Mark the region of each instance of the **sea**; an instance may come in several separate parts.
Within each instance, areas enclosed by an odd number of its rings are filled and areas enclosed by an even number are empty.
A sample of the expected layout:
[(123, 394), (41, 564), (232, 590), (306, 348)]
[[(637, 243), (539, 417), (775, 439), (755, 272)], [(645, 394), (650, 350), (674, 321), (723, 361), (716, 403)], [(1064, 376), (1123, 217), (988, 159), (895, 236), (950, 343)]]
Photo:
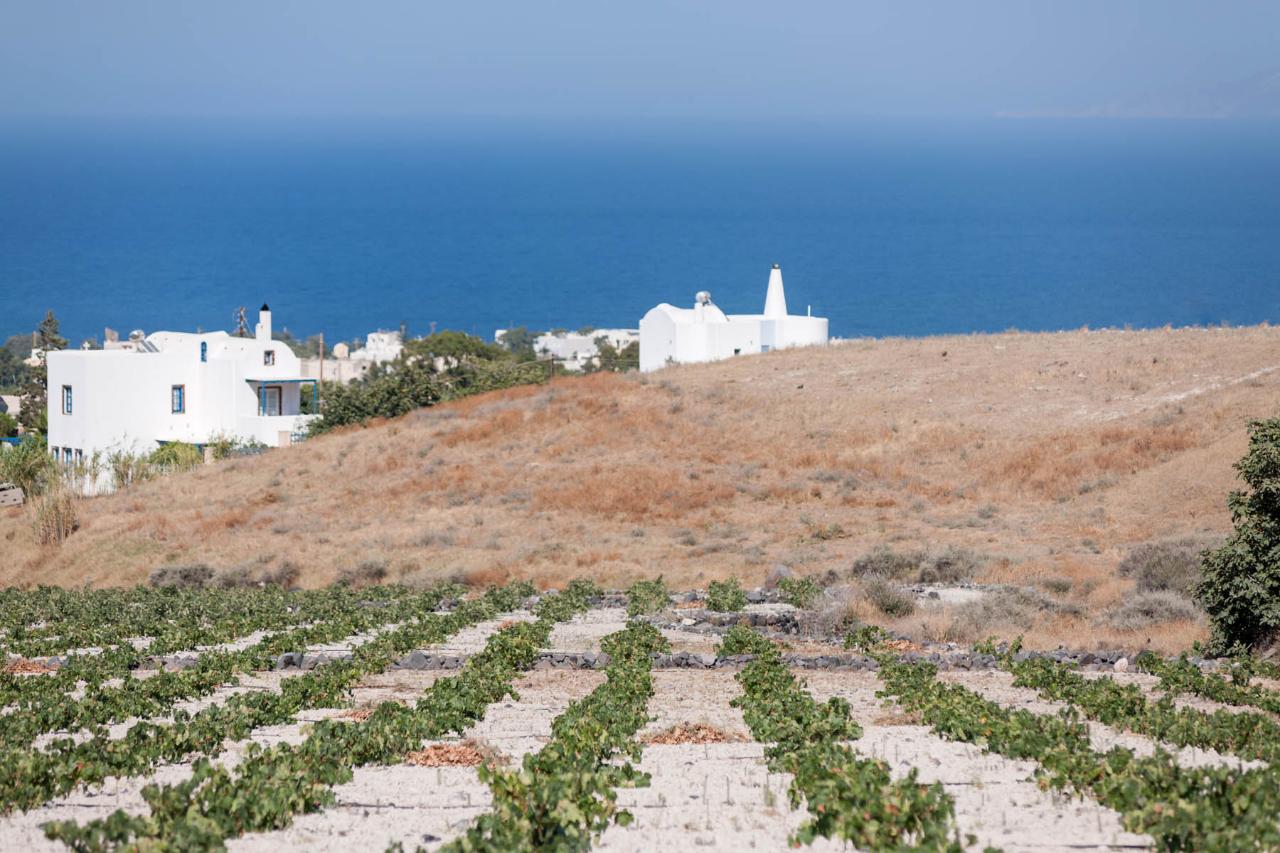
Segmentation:
[(229, 330), (238, 308), (271, 304), (276, 325), (302, 337), (322, 331), (330, 343), (403, 326), (412, 336), (447, 327), (491, 338), (497, 328), (635, 327), (646, 310), (661, 301), (688, 307), (701, 289), (730, 314), (760, 311), (771, 265), (781, 264), (791, 312), (827, 316), (835, 336), (911, 336), (992, 331), (1280, 322), (1280, 123), (1182, 120), (904, 119), (837, 121), (541, 120), (467, 118), (445, 121), (350, 120), (76, 119), (9, 121), (0, 127), (0, 336), (28, 332), (52, 308), (73, 344), (113, 329)]

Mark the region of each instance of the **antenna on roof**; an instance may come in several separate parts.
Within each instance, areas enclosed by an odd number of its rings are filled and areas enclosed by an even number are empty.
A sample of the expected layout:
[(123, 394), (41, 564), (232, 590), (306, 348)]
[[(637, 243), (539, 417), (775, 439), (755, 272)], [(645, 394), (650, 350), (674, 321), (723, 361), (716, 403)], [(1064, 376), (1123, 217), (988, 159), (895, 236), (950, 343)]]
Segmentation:
[(249, 332), (246, 317), (246, 310), (244, 306), (240, 306), (233, 314), (233, 319), (236, 323), (235, 337), (249, 337)]

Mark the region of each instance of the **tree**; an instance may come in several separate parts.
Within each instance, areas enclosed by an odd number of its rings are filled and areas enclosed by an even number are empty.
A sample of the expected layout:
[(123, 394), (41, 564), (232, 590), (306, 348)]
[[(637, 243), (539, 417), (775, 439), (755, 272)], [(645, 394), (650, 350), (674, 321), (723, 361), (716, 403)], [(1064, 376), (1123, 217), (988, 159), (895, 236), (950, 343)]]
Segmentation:
[(1280, 638), (1280, 418), (1250, 422), (1248, 451), (1235, 467), (1249, 490), (1231, 492), (1228, 501), (1235, 530), (1223, 546), (1203, 554), (1203, 576), (1195, 589), (1195, 595), (1208, 613), (1213, 629), (1212, 650), (1220, 653), (1256, 648)]
[(631, 341), (621, 349), (615, 348), (607, 336), (601, 335), (595, 339), (598, 356), (584, 367), (584, 372), (595, 372), (602, 371), (623, 372), (639, 368), (639, 341)]
[(17, 420), (11, 415), (6, 412), (0, 412), (0, 438), (12, 437), (17, 435), (19, 424)]
[(0, 393), (10, 394), (19, 392), (29, 379), (30, 367), (23, 362), (30, 355), (30, 335), (14, 335), (0, 349)]
[[(42, 355), (39, 366), (29, 367), (27, 379), (21, 390), (21, 409), (18, 419), (27, 430), (43, 433), (47, 430), (47, 368)], [(35, 346), (45, 352), (59, 350), (66, 347), (67, 339), (61, 336), (59, 323), (53, 311), (49, 310), (37, 328), (35, 336)]]
[(48, 310), (45, 317), (37, 327), (36, 334), (38, 347), (45, 350), (60, 350), (66, 348), (68, 340), (60, 335), (60, 324), (52, 310)]
[(510, 355), (502, 346), (487, 342), (480, 338), (460, 331), (445, 330), (405, 343), (403, 358), (410, 359), (416, 357), (431, 362), (439, 358), (452, 368), (470, 360), (493, 361), (510, 359)]
[(520, 326), (505, 330), (501, 340), (501, 345), (519, 360), (526, 361), (531, 361), (536, 359), (534, 343), (539, 333), (529, 331), (526, 327)]

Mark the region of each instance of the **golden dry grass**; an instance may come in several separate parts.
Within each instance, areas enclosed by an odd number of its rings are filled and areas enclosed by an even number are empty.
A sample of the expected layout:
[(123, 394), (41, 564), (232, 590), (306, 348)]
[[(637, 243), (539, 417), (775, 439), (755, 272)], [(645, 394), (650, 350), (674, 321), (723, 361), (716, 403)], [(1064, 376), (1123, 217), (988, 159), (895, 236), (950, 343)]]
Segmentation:
[[(801, 574), (843, 568), (878, 544), (900, 549), (960, 546), (988, 555), (985, 581), (1072, 578), (1080, 604), (1095, 610), (1115, 601), (1130, 588), (1112, 570), (1130, 546), (1155, 538), (1227, 531), (1226, 493), (1236, 486), (1232, 465), (1244, 451), (1247, 420), (1277, 415), (1280, 333), (1267, 327), (984, 335), (854, 341), (639, 375), (562, 378), (548, 386), (512, 389), (329, 435), (263, 456), (218, 463), (81, 503), (80, 529), (59, 548), (36, 543), (29, 507), (0, 513), (0, 582), (108, 585), (138, 583), (160, 565), (202, 562), (218, 567), (300, 565), (304, 585), (328, 584), (341, 570), (372, 560), (387, 563), (390, 578), (451, 576), (479, 584), (524, 577), (550, 587), (582, 574), (610, 586), (663, 573), (674, 588), (689, 588), (732, 574), (757, 583), (774, 563), (785, 563)], [(1081, 630), (1079, 624), (1044, 627), (1047, 632)]]

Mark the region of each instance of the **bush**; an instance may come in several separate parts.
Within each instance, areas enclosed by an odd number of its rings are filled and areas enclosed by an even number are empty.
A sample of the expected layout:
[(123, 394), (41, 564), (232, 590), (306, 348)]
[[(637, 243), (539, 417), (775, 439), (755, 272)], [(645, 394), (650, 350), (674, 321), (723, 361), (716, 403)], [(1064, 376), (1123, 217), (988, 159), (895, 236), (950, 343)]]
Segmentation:
[(1185, 539), (1181, 540), (1150, 543), (1135, 548), (1120, 562), (1117, 571), (1121, 576), (1133, 578), (1136, 582), (1136, 589), (1141, 592), (1158, 591), (1172, 591), (1187, 595), (1191, 594), (1201, 577), (1201, 554), (1211, 543), (1198, 539)]
[(148, 461), (153, 465), (180, 471), (189, 470), (203, 463), (203, 454), (198, 448), (191, 444), (179, 441), (172, 441), (162, 445), (149, 455)]
[(1245, 455), (1235, 466), (1249, 490), (1232, 492), (1228, 499), (1234, 530), (1224, 545), (1204, 554), (1202, 578), (1194, 589), (1194, 595), (1208, 613), (1213, 629), (1212, 650), (1220, 652), (1258, 647), (1280, 637), (1280, 418), (1253, 422), (1249, 426), (1249, 446)]
[(19, 423), (14, 417), (5, 412), (0, 412), (0, 437), (12, 437), (18, 434)]
[(15, 446), (0, 450), (0, 482), (12, 483), (22, 489), (26, 497), (30, 498), (39, 495), (49, 483), (55, 480), (56, 465), (49, 454), (44, 439), (37, 435), (27, 435)]
[(112, 482), (115, 490), (121, 490), (133, 484), (147, 481), (154, 476), (154, 469), (149, 460), (144, 456), (123, 451), (113, 451), (108, 455), (107, 463), (112, 475)]
[(657, 612), (666, 608), (670, 605), (670, 594), (662, 575), (651, 581), (638, 581), (632, 584), (627, 593), (628, 599), (627, 611), (629, 616), (636, 616), (649, 613)]
[(1075, 605), (1059, 601), (1033, 589), (1005, 586), (990, 590), (977, 600), (963, 605), (957, 615), (957, 629), (968, 635), (985, 635), (991, 625), (1006, 625), (1025, 630), (1031, 627), (1038, 616), (1042, 614), (1080, 615), (1083, 611)]
[(1196, 619), (1200, 613), (1193, 603), (1178, 592), (1160, 590), (1139, 593), (1126, 600), (1119, 606), (1107, 614), (1107, 621), (1113, 627), (1120, 630), (1140, 630), (1156, 624)]
[(707, 605), (708, 609), (719, 612), (735, 612), (740, 611), (747, 605), (747, 599), (745, 594), (736, 578), (731, 578), (725, 581), (714, 581), (710, 583), (708, 588)]
[(44, 545), (55, 544), (59, 545), (78, 529), (79, 525), (76, 498), (65, 488), (58, 486), (47, 490), (37, 501), (35, 507), (34, 529), (37, 541)]
[(777, 587), (786, 603), (801, 609), (808, 609), (812, 607), (822, 590), (819, 584), (811, 578), (806, 577), (802, 578), (785, 577), (778, 581)]
[(908, 616), (915, 612), (915, 601), (913, 596), (904, 592), (886, 578), (872, 576), (863, 580), (861, 586), (863, 594), (880, 613), (893, 618)]
[(880, 546), (854, 562), (851, 570), (854, 577), (878, 576), (902, 582), (935, 584), (958, 583), (972, 579), (984, 561), (980, 556), (966, 549), (949, 547), (939, 554), (931, 554), (925, 551), (897, 552), (884, 546)]
[(357, 587), (376, 585), (385, 579), (388, 573), (387, 565), (384, 561), (366, 560), (356, 567), (343, 569), (338, 573), (336, 584)]
[(158, 568), (149, 573), (148, 584), (153, 588), (197, 589), (205, 587), (215, 575), (213, 569), (203, 563), (184, 566), (167, 566)]

